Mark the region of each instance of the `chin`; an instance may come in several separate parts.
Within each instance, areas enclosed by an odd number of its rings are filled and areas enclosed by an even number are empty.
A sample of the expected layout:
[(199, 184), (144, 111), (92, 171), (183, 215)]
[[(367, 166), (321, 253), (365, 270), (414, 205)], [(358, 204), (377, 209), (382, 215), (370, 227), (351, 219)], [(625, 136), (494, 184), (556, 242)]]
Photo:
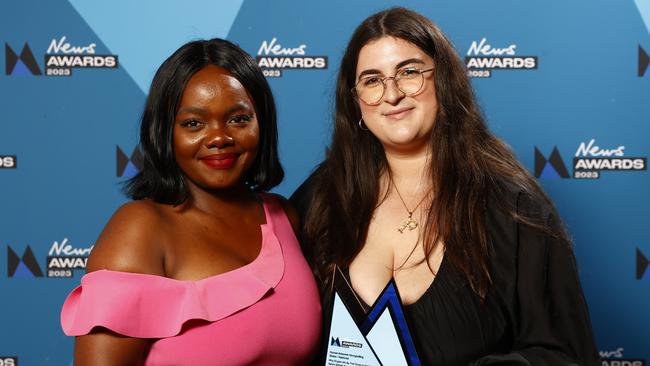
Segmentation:
[(393, 145), (410, 145), (414, 143), (418, 140), (418, 136), (414, 133), (408, 132), (410, 133), (405, 133), (393, 134), (389, 136), (388, 137), (388, 142)]
[(397, 150), (411, 150), (415, 151), (428, 148), (428, 139), (424, 139), (415, 135), (410, 135), (408, 136), (393, 136), (389, 137), (386, 141), (382, 141), (383, 148), (389, 148)]

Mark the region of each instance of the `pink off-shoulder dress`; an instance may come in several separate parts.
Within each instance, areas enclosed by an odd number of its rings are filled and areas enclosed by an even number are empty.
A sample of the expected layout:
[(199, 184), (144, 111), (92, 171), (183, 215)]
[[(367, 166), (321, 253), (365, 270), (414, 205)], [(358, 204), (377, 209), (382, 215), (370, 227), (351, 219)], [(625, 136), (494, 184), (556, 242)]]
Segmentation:
[(298, 242), (281, 205), (272, 195), (262, 195), (267, 224), (261, 225), (262, 237), (261, 251), (253, 262), (231, 271), (196, 281), (180, 281), (160, 276), (104, 270), (88, 273), (81, 280), (81, 285), (74, 289), (65, 301), (61, 314), (61, 324), (66, 335), (75, 336), (88, 334), (94, 327), (104, 327), (124, 336), (153, 339), (144, 365), (300, 365), (308, 363), (317, 349), (321, 330), (321, 310), (318, 291), (310, 270), (302, 255)]

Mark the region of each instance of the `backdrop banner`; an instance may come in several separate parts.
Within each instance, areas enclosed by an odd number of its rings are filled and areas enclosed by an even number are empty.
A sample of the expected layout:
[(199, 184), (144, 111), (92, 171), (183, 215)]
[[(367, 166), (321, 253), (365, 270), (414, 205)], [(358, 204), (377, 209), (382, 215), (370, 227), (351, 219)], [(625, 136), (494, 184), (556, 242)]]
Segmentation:
[(555, 202), (573, 238), (579, 272), (604, 365), (640, 366), (650, 359), (650, 183), (647, 166), (650, 142), (650, 0), (502, 1), (459, 0), (453, 1), (360, 1), (236, 0), (140, 1), (26, 0), (2, 2), (0, 13), (0, 292), (3, 300), (0, 315), (0, 365), (71, 365), (74, 339), (63, 335), (58, 319), (62, 303), (84, 273), (87, 258), (109, 216), (127, 200), (120, 192), (121, 184), (141, 169), (141, 157), (136, 148), (141, 113), (153, 74), (164, 59), (185, 42), (202, 38), (222, 37), (231, 40), (255, 57), (271, 84), (278, 105), (280, 153), (287, 177), (275, 191), (288, 197), (322, 159), (330, 138), (335, 80), (342, 53), (355, 27), (370, 14), (395, 5), (408, 7), (429, 17), (449, 36), (464, 61), (491, 129), (511, 146), (526, 168), (539, 180)]

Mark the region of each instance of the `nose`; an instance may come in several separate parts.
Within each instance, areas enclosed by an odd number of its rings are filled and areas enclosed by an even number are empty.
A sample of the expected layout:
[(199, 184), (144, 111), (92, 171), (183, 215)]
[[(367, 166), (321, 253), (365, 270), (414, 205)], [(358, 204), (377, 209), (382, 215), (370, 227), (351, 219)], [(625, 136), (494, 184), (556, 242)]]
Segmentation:
[(398, 88), (396, 80), (393, 78), (387, 78), (384, 83), (385, 89), (383, 98), (388, 104), (394, 105), (398, 103), (406, 95)]
[(228, 132), (227, 128), (219, 124), (214, 126), (210, 126), (207, 130), (206, 135), (204, 139), (205, 146), (208, 148), (222, 148), (230, 146), (234, 143), (234, 139)]

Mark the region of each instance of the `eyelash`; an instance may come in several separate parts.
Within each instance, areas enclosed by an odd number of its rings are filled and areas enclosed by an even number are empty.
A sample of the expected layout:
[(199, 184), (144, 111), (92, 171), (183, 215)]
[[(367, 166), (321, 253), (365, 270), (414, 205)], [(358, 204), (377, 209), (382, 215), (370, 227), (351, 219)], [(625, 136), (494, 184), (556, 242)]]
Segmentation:
[[(364, 84), (374, 83), (379, 82), (379, 81), (382, 77), (379, 75), (374, 75), (368, 77), (364, 79)], [(412, 66), (408, 67), (406, 67), (398, 70), (395, 74), (396, 75), (403, 73), (417, 71), (421, 70), (420, 69), (420, 68)]]
[(199, 124), (201, 124), (201, 122), (197, 120), (193, 119), (182, 121), (180, 125), (183, 127), (187, 127), (194, 128), (198, 127)]
[[(253, 119), (253, 116), (245, 114), (240, 114), (242, 115), (237, 115), (232, 118), (227, 122), (230, 124), (236, 124), (234, 125), (243, 124), (249, 122)], [(183, 127), (194, 128), (198, 128), (202, 123), (201, 121), (194, 119), (189, 119), (184, 121), (179, 124)]]
[(231, 123), (240, 124), (244, 123), (249, 122), (251, 121), (253, 117), (250, 115), (244, 114), (240, 114), (242, 115), (237, 115), (232, 118), (227, 122)]
[(401, 70), (397, 73), (403, 73), (405, 74), (411, 72), (418, 72), (422, 69), (415, 67), (408, 67), (406, 68)]

